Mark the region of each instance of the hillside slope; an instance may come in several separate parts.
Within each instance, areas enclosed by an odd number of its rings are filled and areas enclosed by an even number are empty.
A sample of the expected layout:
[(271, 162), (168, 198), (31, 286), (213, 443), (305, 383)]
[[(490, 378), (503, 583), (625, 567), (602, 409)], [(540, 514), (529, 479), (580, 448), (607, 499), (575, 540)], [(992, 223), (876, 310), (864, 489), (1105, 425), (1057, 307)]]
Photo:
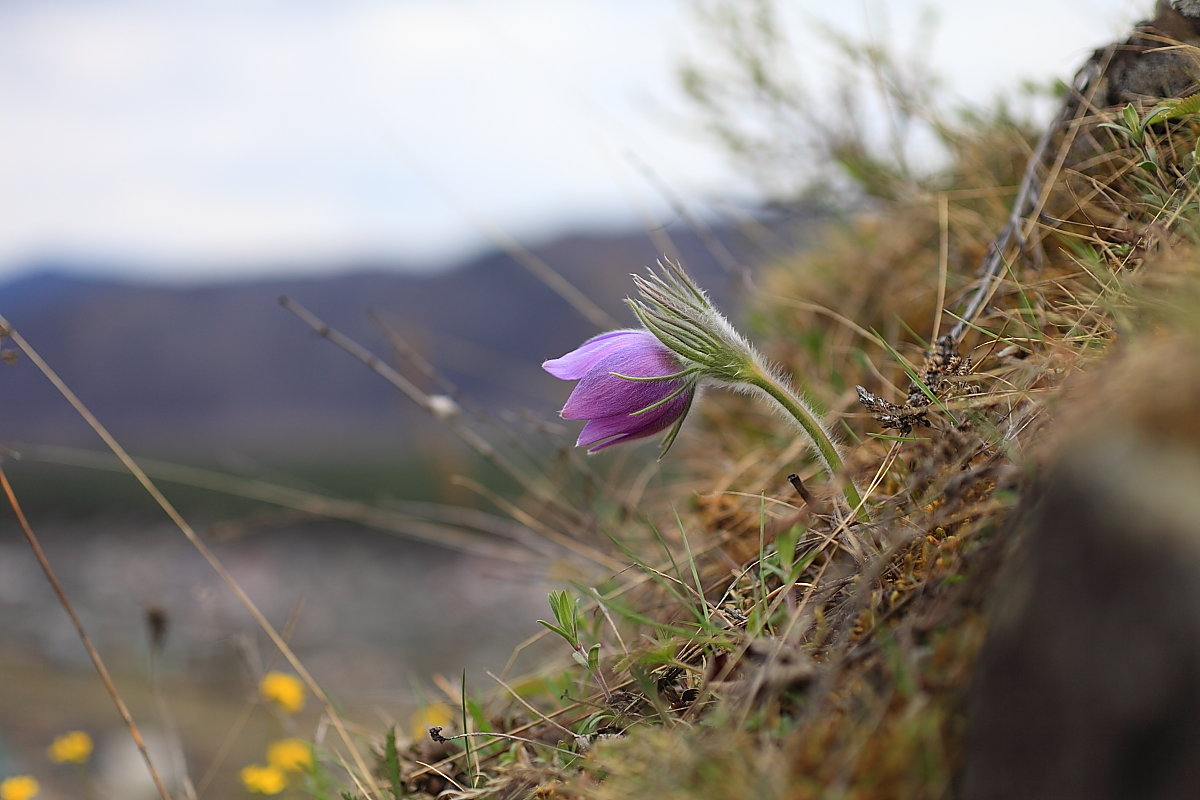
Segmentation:
[[(549, 414), (559, 403), (544, 390), (555, 383), (538, 368), (542, 360), (566, 352), (595, 326), (507, 254), (492, 251), (443, 272), (411, 274), (387, 265), (360, 265), (327, 277), (262, 279), (193, 286), (154, 285), (78, 276), (65, 270), (38, 271), (0, 287), (0, 309), (119, 437), (136, 448), (207, 455), (224, 452), (346, 453), (402, 447), (413, 420), (405, 400), (357, 362), (319, 338), (278, 305), (279, 296), (288, 295), (388, 360), (395, 359), (385, 333), (367, 314), (371, 310), (444, 373), (476, 404), (496, 410), (530, 408)], [(629, 274), (662, 256), (644, 233), (565, 237), (532, 251), (624, 326), (632, 321), (622, 303)], [(91, 443), (92, 435), (31, 365), (20, 358), (15, 365), (0, 366), (0, 391), (6, 411), (0, 420), (0, 442)], [(722, 267), (694, 231), (669, 231), (683, 259), (723, 297), (732, 297), (738, 277)], [(715, 232), (749, 267), (763, 258), (764, 246), (729, 228)]]

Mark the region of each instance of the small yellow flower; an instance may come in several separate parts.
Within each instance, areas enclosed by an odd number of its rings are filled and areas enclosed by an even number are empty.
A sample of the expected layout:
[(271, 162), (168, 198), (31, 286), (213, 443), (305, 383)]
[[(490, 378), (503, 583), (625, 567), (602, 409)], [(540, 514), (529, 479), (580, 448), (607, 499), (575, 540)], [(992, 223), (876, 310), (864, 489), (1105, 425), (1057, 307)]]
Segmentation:
[(268, 795), (274, 795), (280, 793), (286, 786), (286, 776), (282, 770), (274, 766), (249, 765), (241, 769), (240, 774), (241, 781), (247, 790), (254, 793)]
[(93, 750), (93, 741), (87, 733), (82, 731), (71, 731), (55, 738), (48, 749), (48, 756), (51, 761), (57, 763), (68, 763), (83, 764), (87, 762)]
[(421, 707), (410, 716), (410, 734), (414, 740), (420, 741), (427, 737), (429, 728), (435, 726), (446, 726), (455, 718), (453, 710), (443, 702), (434, 702)]
[(38, 793), (40, 789), (38, 781), (31, 776), (23, 775), (6, 778), (0, 782), (0, 800), (32, 800)]
[(259, 683), (259, 690), (263, 697), (278, 704), (284, 710), (290, 713), (294, 713), (302, 709), (305, 703), (305, 690), (303, 685), (297, 677), (286, 673), (272, 671), (266, 674)]
[(312, 749), (309, 743), (295, 737), (274, 742), (269, 745), (267, 751), (267, 760), (270, 766), (286, 771), (307, 771), (313, 763)]

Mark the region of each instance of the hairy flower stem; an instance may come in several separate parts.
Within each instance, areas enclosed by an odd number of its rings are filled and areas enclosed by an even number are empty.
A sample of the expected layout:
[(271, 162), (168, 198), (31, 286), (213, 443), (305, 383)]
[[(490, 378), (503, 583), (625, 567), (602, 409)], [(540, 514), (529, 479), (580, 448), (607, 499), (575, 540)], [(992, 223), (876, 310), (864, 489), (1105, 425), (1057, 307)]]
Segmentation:
[[(745, 382), (771, 397), (793, 418), (814, 444), (831, 478), (836, 478), (843, 465), (839, 450), (821, 422), (798, 396), (782, 381), (764, 369), (758, 368)], [(843, 496), (851, 511), (860, 521), (866, 521), (865, 505), (854, 483), (847, 478), (843, 491)]]

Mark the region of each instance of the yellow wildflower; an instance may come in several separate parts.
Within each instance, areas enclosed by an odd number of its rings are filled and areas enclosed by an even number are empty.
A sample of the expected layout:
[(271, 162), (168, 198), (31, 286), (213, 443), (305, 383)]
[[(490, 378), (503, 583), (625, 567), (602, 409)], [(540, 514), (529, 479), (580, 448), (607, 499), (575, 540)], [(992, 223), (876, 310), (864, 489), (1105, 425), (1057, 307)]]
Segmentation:
[(31, 776), (23, 775), (6, 778), (0, 782), (0, 800), (30, 800), (36, 796), (40, 789), (38, 781)]
[(286, 786), (286, 776), (282, 770), (274, 766), (248, 765), (240, 770), (240, 778), (246, 789), (254, 793), (268, 795), (274, 795), (280, 793)]
[(430, 727), (437, 726), (446, 726), (455, 719), (453, 710), (443, 702), (434, 702), (421, 707), (410, 717), (410, 734), (414, 740), (420, 741), (427, 737), (427, 732)]
[(305, 703), (305, 690), (303, 685), (297, 677), (286, 673), (272, 671), (266, 674), (259, 683), (259, 690), (263, 697), (278, 704), (284, 710), (290, 713), (294, 713), (302, 709)]
[(48, 749), (48, 758), (55, 763), (68, 763), (83, 764), (87, 762), (93, 750), (93, 743), (91, 737), (84, 731), (71, 731), (55, 738)]
[(305, 771), (309, 769), (313, 762), (312, 748), (308, 742), (297, 738), (277, 740), (269, 745), (267, 751), (267, 760), (270, 766), (286, 771)]

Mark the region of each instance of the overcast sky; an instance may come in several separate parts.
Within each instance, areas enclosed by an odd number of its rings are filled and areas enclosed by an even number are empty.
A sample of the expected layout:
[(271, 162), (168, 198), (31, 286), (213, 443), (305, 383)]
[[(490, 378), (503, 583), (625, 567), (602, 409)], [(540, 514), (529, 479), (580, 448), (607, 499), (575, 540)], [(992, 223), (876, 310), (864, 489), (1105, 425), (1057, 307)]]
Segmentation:
[[(159, 278), (197, 278), (285, 269), (315, 269), (359, 255), (438, 261), (481, 248), (489, 225), (529, 242), (574, 226), (668, 216), (661, 199), (632, 163), (640, 159), (690, 202), (702, 204), (749, 192), (723, 156), (686, 125), (674, 71), (685, 51), (701, 46), (687, 0), (114, 0), (2, 0), (0, 15), (0, 279), (46, 256), (118, 261)], [(1010, 0), (1002, 3), (857, 0), (839, 3), (794, 1), (792, 17), (803, 38), (811, 16), (833, 19), (845, 30), (879, 26), (888, 7), (885, 35), (907, 36), (923, 8), (937, 8), (940, 21), (928, 56), (955, 90), (991, 94), (1029, 78), (1068, 77), (1091, 48), (1113, 37), (1152, 6), (1151, 0)], [(828, 67), (814, 55), (813, 75)]]

